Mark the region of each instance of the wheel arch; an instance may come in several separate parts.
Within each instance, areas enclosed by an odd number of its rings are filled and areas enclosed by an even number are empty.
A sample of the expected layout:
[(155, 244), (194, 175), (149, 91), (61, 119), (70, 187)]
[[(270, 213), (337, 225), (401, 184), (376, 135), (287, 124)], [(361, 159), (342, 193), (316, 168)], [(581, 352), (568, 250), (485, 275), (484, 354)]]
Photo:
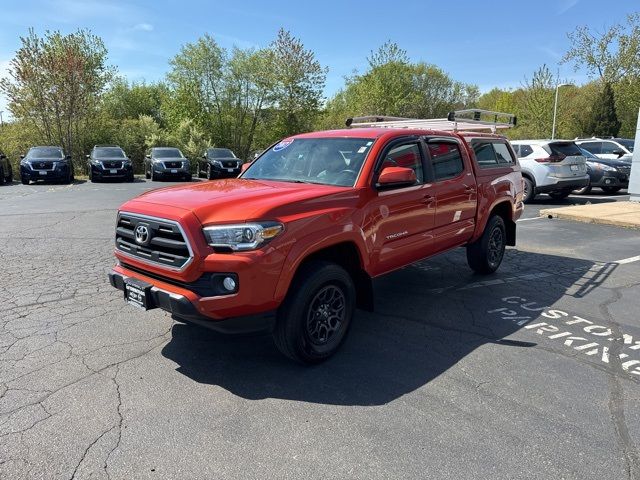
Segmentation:
[(351, 241), (341, 241), (330, 245), (326, 245), (310, 252), (299, 262), (291, 279), (287, 286), (288, 291), (294, 283), (302, 268), (309, 263), (316, 261), (327, 261), (339, 265), (347, 271), (353, 280), (356, 291), (356, 306), (367, 311), (373, 311), (374, 305), (372, 280), (364, 268), (361, 253), (355, 242)]

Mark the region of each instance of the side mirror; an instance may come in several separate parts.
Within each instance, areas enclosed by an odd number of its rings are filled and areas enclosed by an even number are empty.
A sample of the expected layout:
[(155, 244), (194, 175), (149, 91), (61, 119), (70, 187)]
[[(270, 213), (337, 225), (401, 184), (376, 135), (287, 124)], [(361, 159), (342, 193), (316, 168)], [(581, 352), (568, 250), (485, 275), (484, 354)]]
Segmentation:
[(208, 158), (207, 157), (206, 154), (203, 154), (202, 157), (204, 159)]
[(5, 159), (7, 158), (5, 154), (0, 154), (0, 159)]
[(25, 155), (20, 155), (20, 158), (21, 160), (25, 158)]
[(241, 169), (241, 173), (245, 172), (251, 165), (252, 164), (248, 162), (243, 164), (242, 163)]
[(611, 152), (619, 157), (620, 157), (626, 154), (623, 150), (619, 149), (616, 149)]
[(146, 157), (145, 158), (149, 159), (152, 157), (150, 156), (152, 155), (148, 154), (144, 156)]
[(70, 160), (71, 160), (72, 156), (71, 155), (67, 155), (66, 154), (65, 159)]
[(90, 159), (90, 155), (88, 154), (86, 155), (85, 156), (86, 159)]
[(386, 167), (381, 172), (378, 179), (378, 184), (380, 187), (403, 186), (407, 186), (415, 184), (417, 180), (416, 174), (411, 168), (399, 167)]

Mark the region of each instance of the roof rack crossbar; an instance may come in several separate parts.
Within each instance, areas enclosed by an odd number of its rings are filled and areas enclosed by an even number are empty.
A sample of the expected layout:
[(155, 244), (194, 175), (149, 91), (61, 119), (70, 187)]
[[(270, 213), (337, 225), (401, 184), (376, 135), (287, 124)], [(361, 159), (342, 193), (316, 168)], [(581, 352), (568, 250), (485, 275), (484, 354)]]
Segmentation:
[(515, 127), (518, 119), (513, 114), (477, 109), (466, 109), (449, 112), (447, 118), (429, 119), (415, 119), (377, 115), (347, 118), (346, 123), (347, 127), (370, 127), (423, 129), (449, 131), (462, 131), (491, 130), (494, 134), (496, 130)]

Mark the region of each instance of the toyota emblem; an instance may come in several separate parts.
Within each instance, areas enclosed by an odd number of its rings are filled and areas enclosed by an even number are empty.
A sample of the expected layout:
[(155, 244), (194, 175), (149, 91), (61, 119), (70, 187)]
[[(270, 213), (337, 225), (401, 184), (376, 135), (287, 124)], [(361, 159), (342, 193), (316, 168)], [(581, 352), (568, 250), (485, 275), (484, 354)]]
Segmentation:
[(150, 238), (150, 233), (148, 228), (146, 225), (140, 224), (135, 229), (135, 239), (138, 244), (143, 245), (148, 245)]

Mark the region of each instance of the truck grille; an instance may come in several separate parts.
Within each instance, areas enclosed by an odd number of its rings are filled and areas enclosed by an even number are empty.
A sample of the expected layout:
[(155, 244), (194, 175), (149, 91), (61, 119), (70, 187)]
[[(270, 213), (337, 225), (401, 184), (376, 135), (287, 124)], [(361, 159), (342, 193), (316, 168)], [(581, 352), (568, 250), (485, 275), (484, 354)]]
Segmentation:
[(182, 166), (183, 166), (181, 161), (166, 161), (164, 162), (165, 168), (174, 168), (172, 169), (182, 168)]
[(122, 161), (102, 161), (103, 168), (110, 169), (121, 169), (122, 167)]
[(119, 212), (116, 230), (116, 248), (124, 254), (149, 264), (165, 267), (171, 270), (182, 270), (193, 260), (193, 254), (181, 227), (177, 222), (142, 215)]
[(54, 162), (50, 161), (32, 161), (31, 164), (32, 169), (37, 170), (53, 170), (54, 166)]
[(617, 167), (618, 171), (623, 174), (628, 176), (630, 173), (631, 166), (623, 166), (621, 167)]

